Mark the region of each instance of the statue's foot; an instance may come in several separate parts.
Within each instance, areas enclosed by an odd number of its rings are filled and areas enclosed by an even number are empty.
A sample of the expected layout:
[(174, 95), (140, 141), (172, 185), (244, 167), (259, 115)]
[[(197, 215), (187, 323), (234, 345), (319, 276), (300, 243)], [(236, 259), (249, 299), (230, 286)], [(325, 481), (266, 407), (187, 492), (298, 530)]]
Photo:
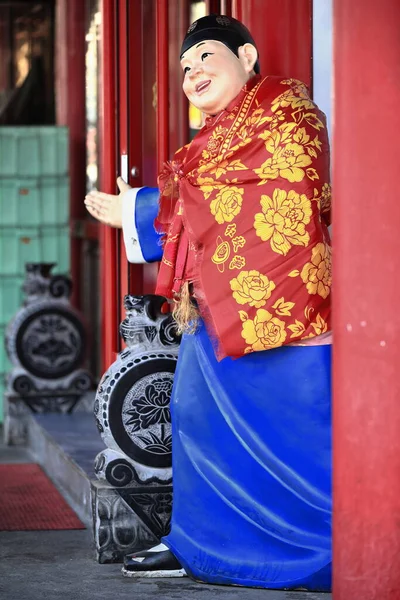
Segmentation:
[(186, 572), (171, 551), (163, 543), (148, 550), (125, 556), (124, 561), (124, 566), (122, 570), (124, 576), (133, 577), (145, 577), (160, 578), (181, 577), (186, 576)]

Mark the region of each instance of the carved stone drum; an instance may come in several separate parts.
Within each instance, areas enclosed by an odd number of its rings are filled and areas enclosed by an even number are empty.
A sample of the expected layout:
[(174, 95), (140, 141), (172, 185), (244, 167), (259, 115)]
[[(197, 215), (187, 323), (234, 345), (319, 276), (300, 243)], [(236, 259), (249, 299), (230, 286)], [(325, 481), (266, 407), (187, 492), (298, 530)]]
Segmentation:
[(154, 545), (169, 530), (172, 505), (171, 441), (171, 426), (170, 401), (180, 341), (171, 315), (161, 313), (161, 307), (166, 302), (162, 296), (126, 296), (124, 302), (127, 315), (120, 327), (120, 333), (127, 346), (104, 375), (98, 388), (95, 403), (95, 415), (98, 427), (107, 448), (96, 457), (95, 470), (99, 483), (93, 487), (95, 537), (99, 562), (121, 561), (126, 553)]

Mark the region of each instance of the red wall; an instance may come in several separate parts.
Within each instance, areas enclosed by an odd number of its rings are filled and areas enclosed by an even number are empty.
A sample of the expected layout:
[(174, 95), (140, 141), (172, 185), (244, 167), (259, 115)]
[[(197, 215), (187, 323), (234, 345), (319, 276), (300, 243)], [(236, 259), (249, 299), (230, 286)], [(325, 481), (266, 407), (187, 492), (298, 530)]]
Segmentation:
[(310, 86), (312, 74), (312, 0), (237, 0), (233, 4), (233, 16), (240, 19), (250, 29), (258, 48), (260, 57), (261, 71), (263, 75), (281, 75), (300, 79)]

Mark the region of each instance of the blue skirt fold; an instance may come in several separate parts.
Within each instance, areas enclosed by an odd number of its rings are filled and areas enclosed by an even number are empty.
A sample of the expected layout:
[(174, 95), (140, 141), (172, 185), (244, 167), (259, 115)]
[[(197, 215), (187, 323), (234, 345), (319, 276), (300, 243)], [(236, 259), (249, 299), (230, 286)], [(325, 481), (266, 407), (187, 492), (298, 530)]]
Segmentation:
[(331, 584), (331, 346), (285, 347), (248, 355), (236, 360), (228, 358), (218, 363), (205, 329), (203, 325), (195, 335), (184, 336), (175, 377), (172, 406), (174, 498), (171, 532), (165, 541), (192, 577), (203, 582), (272, 588), (301, 588), (328, 592)]

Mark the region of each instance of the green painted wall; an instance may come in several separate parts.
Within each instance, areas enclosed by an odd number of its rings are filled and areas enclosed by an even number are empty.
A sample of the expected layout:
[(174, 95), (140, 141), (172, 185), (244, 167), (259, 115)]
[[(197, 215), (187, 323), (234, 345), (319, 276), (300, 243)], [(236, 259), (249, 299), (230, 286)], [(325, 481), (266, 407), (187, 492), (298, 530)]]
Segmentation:
[(54, 262), (58, 264), (53, 272), (68, 273), (70, 267), (68, 135), (67, 127), (0, 127), (0, 423), (3, 419), (3, 410), (2, 406), (5, 376), (10, 367), (4, 348), (4, 334), (7, 324), (21, 305), (23, 297), (21, 286), (23, 282), (26, 262)]

